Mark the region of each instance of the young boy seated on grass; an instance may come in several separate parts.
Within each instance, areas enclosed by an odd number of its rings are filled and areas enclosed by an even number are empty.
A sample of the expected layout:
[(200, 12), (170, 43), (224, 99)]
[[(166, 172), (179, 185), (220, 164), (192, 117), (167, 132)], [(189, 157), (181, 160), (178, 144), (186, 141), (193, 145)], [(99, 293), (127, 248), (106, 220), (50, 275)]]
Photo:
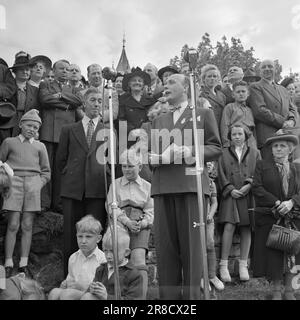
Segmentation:
[[(129, 262), (127, 258), (130, 253), (129, 245), (130, 241), (130, 238), (127, 231), (119, 226), (117, 226), (118, 269), (119, 273), (120, 292), (121, 300), (139, 300), (143, 298), (143, 281), (142, 276), (139, 271)], [(82, 296), (81, 300), (115, 300), (115, 287), (114, 266), (113, 243), (112, 234), (109, 228), (103, 237), (103, 249), (108, 263), (106, 263), (97, 268), (95, 275), (94, 280), (90, 285), (88, 291)]]
[(80, 299), (86, 291), (93, 280), (96, 270), (101, 264), (107, 262), (104, 253), (97, 247), (101, 239), (101, 235), (102, 227), (100, 222), (91, 215), (87, 215), (76, 223), (78, 250), (70, 256), (68, 266), (68, 274), (66, 279), (61, 283), (60, 288), (55, 288), (49, 293), (48, 300), (80, 300)]

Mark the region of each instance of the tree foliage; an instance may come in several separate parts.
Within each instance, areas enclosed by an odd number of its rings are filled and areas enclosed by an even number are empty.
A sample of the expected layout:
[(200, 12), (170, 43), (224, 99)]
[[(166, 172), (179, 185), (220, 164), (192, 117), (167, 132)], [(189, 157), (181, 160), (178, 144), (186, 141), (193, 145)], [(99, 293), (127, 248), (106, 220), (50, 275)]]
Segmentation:
[[(198, 76), (200, 75), (202, 67), (207, 64), (215, 64), (219, 69), (222, 76), (225, 75), (230, 67), (235, 66), (241, 67), (244, 70), (252, 68), (258, 71), (259, 65), (259, 59), (254, 56), (254, 48), (245, 49), (240, 39), (238, 38), (232, 37), (229, 43), (225, 36), (222, 37), (221, 41), (217, 41), (216, 45), (212, 44), (209, 33), (205, 33), (197, 47), (198, 57), (198, 64), (196, 70)], [(170, 64), (180, 68), (183, 63), (183, 54), (189, 47), (185, 44), (182, 49), (180, 58), (177, 56), (170, 60)], [(276, 71), (275, 80), (280, 82), (281, 76), (282, 66), (280, 65), (278, 60), (275, 60), (275, 65)]]

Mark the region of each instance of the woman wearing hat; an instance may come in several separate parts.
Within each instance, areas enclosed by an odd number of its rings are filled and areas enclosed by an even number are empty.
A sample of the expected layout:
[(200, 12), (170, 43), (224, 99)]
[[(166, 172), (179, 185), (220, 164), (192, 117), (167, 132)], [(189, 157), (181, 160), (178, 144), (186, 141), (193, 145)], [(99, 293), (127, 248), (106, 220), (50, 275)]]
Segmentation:
[(15, 56), (15, 60), (14, 65), (10, 68), (15, 75), (15, 79), (17, 88), (17, 91), (14, 97), (13, 103), (16, 107), (17, 111), (15, 118), (15, 123), (12, 135), (14, 136), (18, 135), (20, 131), (19, 124), (21, 118), (25, 113), (31, 109), (39, 109), (38, 96), (38, 88), (29, 84), (28, 81), (30, 77), (30, 69), (33, 65), (30, 59), (30, 55), (26, 52), (20, 51)]
[(123, 90), (126, 92), (120, 97), (119, 114), (119, 121), (127, 121), (127, 133), (134, 129), (140, 128), (143, 123), (148, 121), (147, 115), (149, 108), (157, 101), (152, 97), (148, 96), (143, 93), (145, 85), (150, 85), (151, 80), (149, 75), (138, 67), (137, 68), (133, 68), (131, 73), (124, 76), (122, 84)]
[(46, 73), (46, 71), (50, 69), (52, 65), (52, 61), (47, 57), (42, 55), (39, 55), (34, 57), (30, 60), (31, 70), (30, 79), (28, 82), (29, 84), (38, 88), (40, 83), (44, 77)]
[(288, 227), (292, 221), (300, 230), (300, 216), (294, 210), (300, 206), (300, 179), (299, 172), (296, 168), (295, 164), (289, 162), (288, 159), (290, 154), (298, 143), (298, 137), (279, 130), (276, 134), (266, 140), (266, 144), (271, 146), (272, 154), (272, 159), (258, 161), (254, 176), (254, 181), (252, 190), (254, 195), (256, 205), (255, 210), (255, 233), (253, 263), (253, 277), (265, 277), (272, 282), (272, 286), (273, 300), (282, 300), (281, 283), (284, 280), (284, 295), (286, 300), (296, 300), (293, 292), (292, 281), (294, 275), (289, 272), (295, 264), (299, 266), (300, 260), (300, 253), (296, 256), (292, 256), (285, 254), (281, 251), (268, 248), (266, 244), (269, 233), (272, 227), (278, 220), (280, 216)]

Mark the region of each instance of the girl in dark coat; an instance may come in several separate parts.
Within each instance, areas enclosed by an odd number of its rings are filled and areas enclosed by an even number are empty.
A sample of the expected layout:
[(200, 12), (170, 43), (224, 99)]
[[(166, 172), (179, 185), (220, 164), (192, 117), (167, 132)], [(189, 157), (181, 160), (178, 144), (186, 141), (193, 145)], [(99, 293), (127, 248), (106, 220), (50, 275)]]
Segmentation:
[(296, 300), (293, 294), (292, 280), (294, 275), (289, 272), (295, 264), (300, 265), (300, 253), (296, 256), (291, 256), (286, 254), (282, 251), (271, 249), (266, 246), (267, 238), (272, 227), (282, 216), (284, 224), (289, 225), (291, 221), (300, 229), (300, 217), (294, 209), (300, 206), (300, 176), (295, 164), (289, 162), (288, 157), (298, 143), (298, 137), (289, 134), (277, 133), (278, 134), (267, 139), (266, 145), (271, 145), (273, 158), (270, 160), (263, 160), (258, 162), (256, 168), (254, 177), (253, 190), (256, 205), (255, 210), (255, 238), (254, 243), (253, 274), (256, 278), (264, 276), (273, 282), (273, 300), (281, 300), (281, 282), (284, 278), (285, 288), (285, 299), (290, 300)]
[(261, 158), (258, 150), (248, 146), (244, 141), (249, 138), (248, 129), (241, 124), (235, 124), (230, 129), (228, 133), (228, 138), (231, 142), (231, 147), (223, 149), (223, 154), (219, 159), (219, 173), (218, 177), (221, 191), (221, 198), (219, 210), (219, 223), (224, 223), (224, 229), (222, 237), (222, 249), (220, 265), (220, 275), (223, 282), (231, 282), (231, 278), (228, 269), (228, 258), (230, 251), (234, 232), (237, 226), (239, 227), (241, 242), (240, 251), (239, 272), (240, 278), (243, 282), (249, 280), (249, 276), (247, 266), (247, 261), (249, 253), (251, 241), (251, 233), (248, 209), (253, 207), (253, 198), (250, 191), (252, 184), (256, 161)]

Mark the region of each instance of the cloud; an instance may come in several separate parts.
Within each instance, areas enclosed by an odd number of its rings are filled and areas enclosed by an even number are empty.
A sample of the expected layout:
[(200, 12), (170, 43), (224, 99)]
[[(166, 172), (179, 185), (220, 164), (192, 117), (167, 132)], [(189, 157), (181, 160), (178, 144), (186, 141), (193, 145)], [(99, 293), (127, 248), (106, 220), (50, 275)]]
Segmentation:
[(211, 0), (206, 2), (195, 0), (146, 0), (39, 0), (0, 0), (6, 9), (6, 30), (0, 30), (1, 41), (0, 45), (1, 55), (9, 64), (13, 63), (15, 53), (21, 49), (28, 51), (31, 55), (46, 54), (54, 61), (58, 59), (65, 58), (80, 65), (83, 71), (89, 64), (97, 62), (104, 66), (118, 63), (121, 52), (123, 31), (126, 31), (126, 49), (130, 64), (143, 67), (149, 60), (160, 67), (169, 63), (169, 59), (179, 54), (184, 43), (196, 47), (201, 40), (202, 35), (206, 32), (210, 33), (213, 44), (224, 35), (229, 39), (233, 36), (240, 38), (246, 48), (253, 46), (257, 57), (261, 59), (267, 56), (279, 59), (286, 69), (291, 68), (300, 71), (300, 49), (298, 45), (300, 36), (300, 29), (295, 28), (298, 13), (300, 23), (300, 12), (292, 8), (300, 4), (298, 0), (274, 2), (270, 0), (266, 1), (254, 0), (250, 2), (234, 0), (226, 1)]

